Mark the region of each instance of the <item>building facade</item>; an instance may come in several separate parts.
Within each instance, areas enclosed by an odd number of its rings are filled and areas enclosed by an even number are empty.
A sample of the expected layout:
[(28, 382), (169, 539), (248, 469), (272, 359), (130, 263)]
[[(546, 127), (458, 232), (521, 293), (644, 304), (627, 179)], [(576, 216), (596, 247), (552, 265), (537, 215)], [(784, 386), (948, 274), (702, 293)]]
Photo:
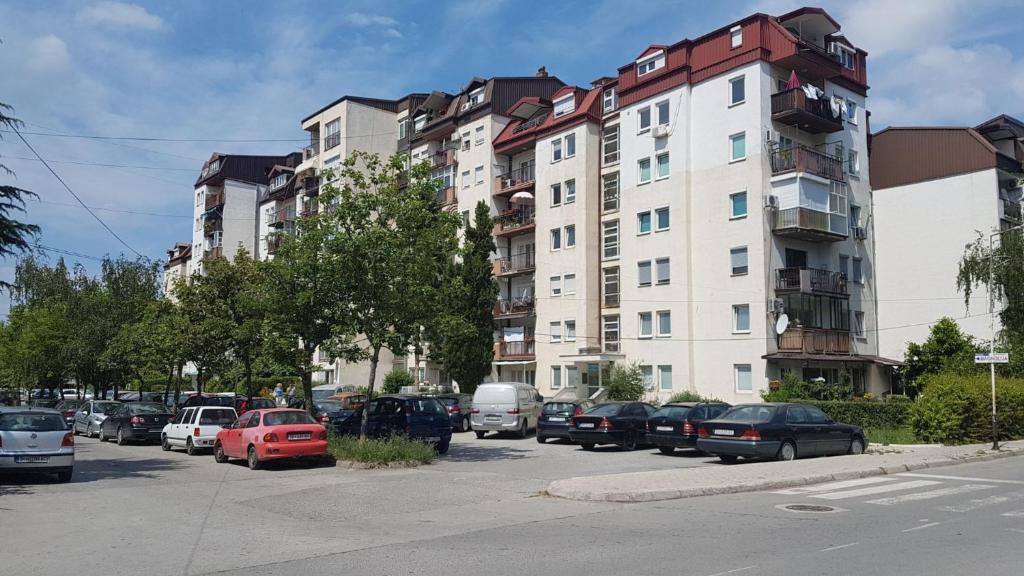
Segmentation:
[(188, 243), (177, 243), (174, 247), (167, 251), (167, 261), (164, 265), (162, 284), (162, 293), (172, 301), (176, 301), (173, 289), (176, 283), (183, 278), (188, 278), (192, 255), (192, 244)]

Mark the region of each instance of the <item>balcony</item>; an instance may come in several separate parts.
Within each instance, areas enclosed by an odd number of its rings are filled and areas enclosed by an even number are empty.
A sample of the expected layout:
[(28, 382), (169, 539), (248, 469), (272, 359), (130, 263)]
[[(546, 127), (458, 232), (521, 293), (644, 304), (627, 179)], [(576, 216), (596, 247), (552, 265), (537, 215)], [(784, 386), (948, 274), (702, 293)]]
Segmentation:
[(318, 213), (319, 207), (319, 203), (317, 199), (313, 198), (307, 200), (303, 202), (301, 213), (300, 215), (303, 217), (309, 217), (314, 215)]
[(500, 237), (510, 237), (533, 232), (535, 228), (535, 209), (531, 206), (528, 206), (502, 212), (498, 216), (494, 228), (494, 235)]
[(266, 236), (265, 240), (267, 253), (272, 255), (277, 253), (284, 242), (285, 236), (281, 234), (274, 234)]
[(319, 142), (313, 142), (308, 146), (303, 149), (303, 161), (307, 161), (312, 159), (319, 155)]
[(516, 360), (533, 359), (535, 356), (535, 341), (533, 337), (528, 337), (521, 341), (507, 341), (503, 339), (499, 339), (495, 344), (495, 359), (500, 360)]
[(223, 250), (222, 246), (214, 246), (216, 247), (209, 248), (204, 251), (204, 258), (218, 258), (223, 256)]
[(496, 320), (519, 318), (531, 316), (535, 314), (535, 303), (533, 297), (520, 297), (522, 298), (504, 299), (499, 299), (495, 305), (494, 316)]
[(772, 119), (785, 125), (792, 126), (813, 134), (824, 133), (831, 133), (843, 130), (843, 123), (842, 118), (837, 118), (832, 115), (828, 101), (823, 98), (816, 100), (808, 98), (802, 88), (795, 88), (771, 95), (771, 103)]
[(439, 189), (437, 193), (437, 202), (446, 208), (453, 207), (457, 207), (457, 189), (453, 185)]
[(814, 242), (833, 242), (847, 239), (849, 231), (847, 216), (801, 207), (793, 207), (775, 211), (773, 221), (773, 232), (781, 236), (791, 237)]
[(1015, 224), (1020, 224), (1022, 221), (1022, 207), (1021, 203), (1000, 198), (999, 202), (1000, 210), (1000, 218), (1005, 221)]
[(315, 176), (313, 177), (307, 177), (303, 182), (303, 186), (302, 190), (304, 195), (308, 197), (313, 197), (318, 196), (321, 180), (319, 176)]
[(223, 206), (225, 202), (224, 193), (217, 193), (215, 194), (208, 194), (205, 199), (205, 210), (210, 210), (219, 207)]
[(223, 223), (222, 219), (218, 217), (219, 218), (212, 218), (204, 220), (204, 236), (209, 236), (219, 232), (223, 232)]
[(771, 166), (773, 176), (792, 172), (808, 174), (839, 182), (845, 182), (842, 160), (802, 145), (796, 145), (788, 148), (774, 148), (771, 152)]
[(524, 251), (510, 256), (497, 258), (494, 262), (494, 275), (501, 277), (510, 277), (532, 272), (536, 266), (536, 255), (535, 251)]
[(497, 177), (496, 184), (495, 195), (506, 195), (532, 188), (535, 183), (535, 161), (531, 161), (518, 169), (513, 170), (506, 174)]
[(455, 148), (445, 148), (435, 153), (432, 157), (432, 167), (436, 169), (456, 164), (457, 153)]
[(294, 221), (296, 217), (296, 209), (294, 205), (289, 205), (267, 214), (267, 225), (273, 227), (283, 227), (287, 222)]
[(801, 77), (816, 80), (831, 78), (840, 74), (842, 67), (826, 49), (809, 38), (800, 38), (797, 32), (798, 39), (795, 52), (783, 58), (778, 59), (774, 63), (780, 66), (789, 70), (797, 70)]
[(804, 328), (788, 328), (780, 337), (778, 343), (779, 352), (794, 352), (812, 354), (840, 354), (847, 355), (851, 353), (851, 337), (849, 331), (824, 329)]
[(849, 296), (846, 275), (842, 273), (823, 269), (790, 267), (777, 269), (776, 284), (776, 293), (785, 293), (796, 292), (808, 294), (819, 294), (843, 296)]
[(617, 291), (616, 293), (604, 293), (604, 308), (616, 308), (620, 306), (620, 295)]

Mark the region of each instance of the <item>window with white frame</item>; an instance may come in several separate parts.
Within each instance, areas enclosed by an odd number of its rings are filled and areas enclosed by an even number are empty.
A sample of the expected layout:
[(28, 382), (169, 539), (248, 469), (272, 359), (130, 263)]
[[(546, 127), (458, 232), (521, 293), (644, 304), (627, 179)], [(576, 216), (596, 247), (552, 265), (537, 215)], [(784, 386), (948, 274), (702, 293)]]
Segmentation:
[(566, 320), (564, 323), (565, 332), (564, 335), (564, 340), (567, 342), (576, 342), (576, 324), (575, 320)]
[(398, 121), (398, 139), (401, 140), (405, 139), (407, 137), (408, 125), (408, 118)]
[(556, 183), (551, 185), (550, 189), (551, 191), (551, 207), (560, 206), (562, 203), (562, 193), (561, 184)]
[(650, 211), (642, 211), (637, 214), (637, 235), (643, 235), (651, 233), (651, 215)]
[(471, 182), (470, 177), (470, 171), (462, 171), (462, 188), (469, 188)]
[(550, 230), (551, 246), (551, 251), (561, 250), (561, 228), (555, 228)]
[(640, 312), (638, 315), (638, 338), (653, 338), (653, 316), (652, 312)]
[(649, 365), (641, 365), (640, 367), (642, 378), (643, 385), (645, 390), (653, 390), (654, 386), (654, 377), (653, 366)]
[(324, 149), (328, 150), (339, 145), (341, 141), (340, 126), (340, 119), (336, 119), (327, 123), (325, 127), (325, 134)]
[(851, 148), (847, 150), (847, 170), (850, 175), (859, 175), (859, 158), (858, 151)]
[(551, 366), (551, 389), (561, 389), (561, 366)]
[(660, 390), (665, 391), (670, 391), (673, 389), (672, 372), (672, 365), (658, 365), (658, 377)]
[(575, 179), (571, 179), (564, 182), (565, 192), (564, 199), (564, 203), (567, 204), (575, 202), (576, 192), (576, 184)]
[(656, 155), (656, 165), (657, 169), (656, 178), (658, 180), (664, 179), (669, 177), (670, 173), (669, 156), (669, 152), (664, 152)]
[(619, 125), (605, 127), (602, 132), (603, 158), (604, 165), (611, 165), (619, 162)]
[(619, 267), (616, 266), (603, 269), (603, 284), (604, 306), (619, 306), (620, 287), (619, 282)]
[(483, 102), (485, 94), (485, 87), (480, 87), (474, 90), (469, 93), (468, 103), (473, 106), (477, 105)]
[(746, 246), (730, 248), (730, 257), (731, 273), (733, 276), (744, 275), (748, 273), (748, 250)]
[(753, 392), (752, 366), (748, 364), (734, 364), (734, 374), (735, 388), (736, 392)]
[[(427, 118), (426, 115), (420, 115), (414, 119), (414, 131), (417, 133), (422, 132), (427, 122)], [(468, 147), (468, 141), (467, 144)]]
[(854, 52), (847, 47), (837, 43), (838, 51), (838, 59), (842, 66), (851, 70), (855, 69), (856, 56)]
[(666, 126), (670, 124), (670, 102), (667, 100), (655, 104), (657, 115), (658, 126)]
[(734, 162), (742, 160), (746, 158), (746, 145), (745, 132), (734, 134), (729, 137), (730, 143), (730, 162)]
[(576, 243), (575, 225), (567, 225), (564, 230), (565, 240), (565, 247), (570, 248), (575, 247)]
[(474, 135), (474, 145), (479, 146), (485, 144), (485, 137), (484, 133), (485, 129), (484, 126), (479, 126), (475, 128)]
[(276, 176), (270, 181), (269, 186), (269, 190), (275, 190), (285, 185), (288, 179), (289, 175), (288, 173), (283, 173)]
[(641, 76), (663, 67), (665, 64), (665, 53), (662, 51), (637, 61), (636, 65), (637, 69), (637, 75)]
[(551, 161), (552, 163), (560, 161), (562, 158), (562, 139), (556, 139), (551, 141), (552, 153), (552, 157)]
[(572, 365), (566, 365), (565, 369), (566, 383), (566, 388), (575, 388), (577, 384), (578, 380), (578, 370), (576, 366)]
[(575, 110), (575, 95), (571, 93), (553, 102), (553, 114), (556, 118), (572, 112)]
[(481, 164), (481, 166), (476, 166), (474, 170), (474, 179), (476, 184), (482, 184), (484, 181), (484, 168)]
[(666, 285), (670, 283), (671, 275), (670, 258), (659, 258), (655, 260), (656, 282), (659, 285)]
[(466, 131), (462, 132), (461, 136), (462, 150), (466, 151), (470, 150), (471, 146), (470, 132)]
[(730, 210), (730, 219), (745, 218), (748, 212), (747, 195), (746, 191), (730, 194), (729, 198)]
[(730, 102), (730, 106), (741, 104), (745, 101), (745, 76), (740, 76), (729, 80)]
[(852, 260), (853, 270), (852, 278), (853, 282), (858, 283), (864, 283), (863, 272), (863, 259), (855, 256)]
[(572, 295), (576, 294), (576, 290), (575, 273), (569, 274), (563, 274), (563, 293), (566, 295)]
[(852, 326), (853, 336), (859, 338), (865, 338), (864, 311), (853, 311), (853, 319)]
[(602, 321), (604, 348), (605, 352), (618, 352), (620, 349), (620, 317), (617, 313), (613, 315), (607, 315), (602, 317)]
[(575, 156), (575, 135), (576, 134), (572, 133), (565, 136), (564, 141), (565, 158), (570, 158)]
[(651, 172), (651, 159), (649, 157), (638, 160), (638, 184), (645, 184), (651, 182), (652, 173)]
[(740, 304), (732, 306), (733, 314), (733, 333), (740, 334), (750, 332), (750, 309), (748, 304)]
[(550, 322), (549, 327), (550, 332), (549, 334), (551, 343), (557, 343), (562, 341), (561, 328), (561, 323), (556, 321), (557, 322)]
[(847, 111), (846, 120), (851, 124), (857, 125), (857, 104), (855, 101), (847, 99), (846, 101)]
[(607, 113), (615, 110), (617, 106), (617, 96), (615, 87), (604, 89), (603, 94), (603, 112)]
[(562, 296), (561, 275), (555, 275), (550, 277), (550, 293), (552, 297)]
[(735, 26), (730, 29), (730, 45), (732, 49), (738, 48), (742, 46), (743, 41), (742, 28), (741, 26)]
[(668, 230), (670, 227), (670, 209), (667, 207), (663, 207), (655, 210), (655, 231), (660, 232)]
[(645, 260), (643, 261), (639, 261), (637, 265), (637, 272), (638, 286), (642, 287), (651, 286), (652, 284), (652, 277), (651, 260)]
[(602, 176), (603, 200), (603, 212), (612, 212), (619, 209), (619, 176), (618, 172), (614, 172)]
[(605, 259), (617, 258), (619, 255), (619, 220), (606, 221), (602, 223), (603, 257)]
[(657, 311), (657, 337), (670, 337), (672, 328), (671, 323), (671, 311)]
[(639, 109), (638, 110), (638, 134), (649, 131), (651, 127), (651, 112), (650, 107), (644, 107)]

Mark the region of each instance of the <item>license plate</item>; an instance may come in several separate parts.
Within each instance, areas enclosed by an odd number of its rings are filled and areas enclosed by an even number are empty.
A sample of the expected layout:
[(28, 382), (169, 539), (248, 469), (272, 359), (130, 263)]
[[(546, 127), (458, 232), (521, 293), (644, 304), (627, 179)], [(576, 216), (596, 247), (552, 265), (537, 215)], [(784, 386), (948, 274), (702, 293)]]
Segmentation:
[(162, 432), (162, 428), (158, 428), (156, 429), (150, 429), (149, 432), (152, 433), (160, 433)]
[(288, 433), (288, 440), (307, 440), (311, 439), (311, 433)]
[(44, 456), (22, 456), (20, 457), (16, 457), (15, 460), (16, 463), (48, 463), (48, 457)]
[(578, 428), (591, 429), (595, 427), (596, 426), (592, 423), (580, 423), (579, 425), (578, 423)]
[(426, 437), (424, 440), (427, 442), (438, 442), (442, 439), (439, 437)]
[(498, 416), (487, 416), (486, 415), (485, 420), (490, 421), (500, 421), (502, 417)]
[(673, 431), (673, 427), (669, 426), (656, 426), (656, 431), (665, 432), (671, 432)]
[(561, 417), (549, 417), (548, 420), (554, 422), (565, 422), (567, 418)]
[(713, 431), (714, 435), (725, 436), (732, 436), (736, 433), (732, 430), (722, 429), (714, 429)]

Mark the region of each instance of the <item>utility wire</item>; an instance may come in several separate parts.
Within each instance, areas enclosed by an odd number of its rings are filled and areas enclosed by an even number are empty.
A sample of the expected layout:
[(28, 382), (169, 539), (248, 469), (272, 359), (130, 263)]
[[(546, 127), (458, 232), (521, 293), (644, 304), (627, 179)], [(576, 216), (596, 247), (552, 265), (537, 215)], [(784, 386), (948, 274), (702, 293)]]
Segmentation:
[[(194, 168), (183, 168), (154, 166), (136, 165), (131, 165), (70, 160), (45, 159), (48, 162), (70, 164), (88, 166), (137, 169), (165, 171), (180, 171), (196, 173), (200, 172)], [(4, 158), (31, 161), (42, 161), (42, 159), (17, 156), (4, 156)]]
[[(128, 136), (85, 135), (79, 134), (36, 132), (24, 132), (24, 134), (39, 136), (71, 138), (95, 140), (130, 141), (161, 142), (180, 142), (185, 143), (189, 142), (208, 143), (247, 143), (300, 142), (309, 142), (309, 138), (299, 139), (295, 138), (283, 139), (236, 139), (214, 138), (172, 138)], [(6, 129), (1, 132), (11, 132)]]
[(81, 253), (64, 249), (43, 245), (38, 243), (33, 246), (40, 250), (47, 252), (56, 253), (99, 261), (104, 261), (106, 258)]

